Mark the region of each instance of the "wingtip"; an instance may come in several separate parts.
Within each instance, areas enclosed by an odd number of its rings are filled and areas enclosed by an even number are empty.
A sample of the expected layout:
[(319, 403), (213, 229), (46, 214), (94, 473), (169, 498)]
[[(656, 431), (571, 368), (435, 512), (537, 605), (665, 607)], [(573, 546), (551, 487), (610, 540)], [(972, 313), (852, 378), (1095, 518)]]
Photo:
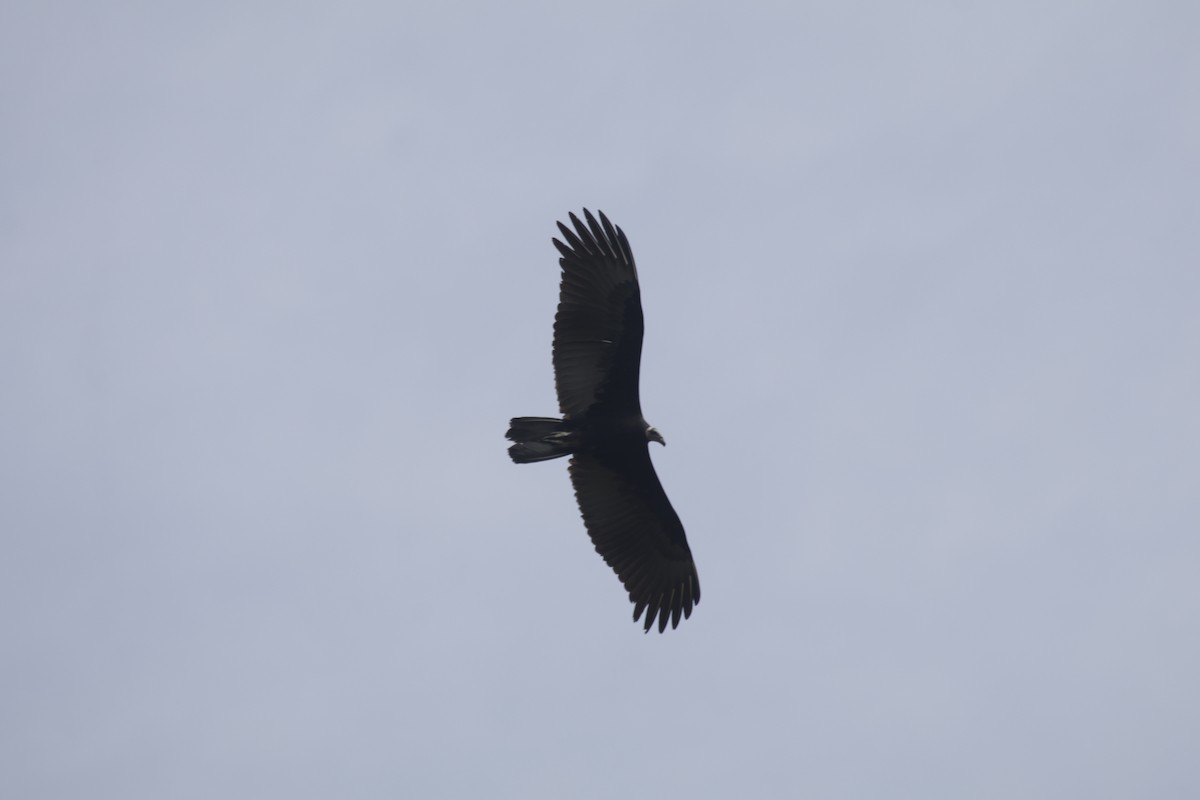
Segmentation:
[(657, 626), (659, 634), (665, 632), (668, 624), (672, 630), (677, 629), (681, 621), (689, 619), (694, 608), (699, 603), (699, 592), (698, 581), (690, 577), (686, 584), (672, 587), (669, 593), (637, 597), (639, 593), (635, 590), (630, 592), (630, 599), (634, 603), (633, 620), (643, 626), (643, 632), (647, 633)]

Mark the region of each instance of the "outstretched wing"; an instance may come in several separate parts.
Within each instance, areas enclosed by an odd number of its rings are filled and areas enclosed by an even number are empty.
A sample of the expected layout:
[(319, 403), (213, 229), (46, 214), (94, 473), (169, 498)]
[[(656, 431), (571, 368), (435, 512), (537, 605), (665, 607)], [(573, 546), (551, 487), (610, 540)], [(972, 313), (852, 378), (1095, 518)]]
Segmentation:
[(687, 618), (700, 599), (699, 580), (683, 528), (656, 475), (646, 445), (618, 453), (578, 453), (573, 456), (569, 469), (577, 500), (587, 529), (597, 551), (617, 574), (635, 605), (633, 616), (635, 621), (645, 612), (644, 630), (649, 632), (657, 615), (659, 632), (664, 631), (669, 619), (673, 629), (682, 617)]
[(585, 209), (586, 224), (572, 213), (573, 231), (561, 222), (557, 223), (565, 241), (552, 240), (561, 255), (560, 299), (554, 325), (553, 360), (560, 410), (564, 415), (579, 416), (600, 402), (614, 415), (640, 415), (638, 380), (643, 334), (643, 318), (635, 263), (625, 234), (600, 213), (599, 222)]

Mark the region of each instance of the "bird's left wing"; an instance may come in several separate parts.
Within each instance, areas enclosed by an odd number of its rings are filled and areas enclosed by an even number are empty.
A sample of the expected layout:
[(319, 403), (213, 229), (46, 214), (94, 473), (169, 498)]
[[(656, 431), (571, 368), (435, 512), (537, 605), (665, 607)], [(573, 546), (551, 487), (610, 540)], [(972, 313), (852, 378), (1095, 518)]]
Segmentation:
[(642, 446), (619, 458), (601, 453), (578, 453), (573, 456), (569, 470), (577, 499), (586, 527), (597, 551), (617, 574), (635, 605), (633, 617), (635, 621), (645, 612), (644, 629), (649, 632), (657, 616), (659, 632), (664, 631), (669, 619), (673, 629), (682, 617), (687, 618), (700, 598), (699, 580), (682, 524), (672, 507), (653, 468), (647, 448)]

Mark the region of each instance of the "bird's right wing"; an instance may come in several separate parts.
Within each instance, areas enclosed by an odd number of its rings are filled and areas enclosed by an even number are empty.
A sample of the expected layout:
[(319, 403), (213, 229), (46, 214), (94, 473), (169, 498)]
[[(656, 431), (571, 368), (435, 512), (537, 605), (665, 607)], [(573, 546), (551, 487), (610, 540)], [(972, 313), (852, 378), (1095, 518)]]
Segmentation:
[(578, 453), (573, 456), (569, 469), (576, 496), (587, 530), (597, 551), (617, 574), (635, 605), (633, 617), (636, 622), (645, 610), (644, 628), (648, 633), (657, 618), (659, 632), (664, 631), (669, 619), (673, 629), (682, 617), (687, 618), (700, 599), (699, 580), (681, 522), (672, 507), (653, 468), (647, 447), (636, 448), (636, 454), (619, 462), (598, 453)]
[(586, 224), (573, 214), (569, 215), (575, 230), (557, 223), (565, 241), (552, 240), (561, 255), (560, 299), (554, 323), (553, 361), (560, 409), (564, 415), (580, 416), (596, 403), (604, 403), (614, 415), (640, 416), (638, 381), (643, 333), (643, 319), (636, 268), (626, 236), (601, 213), (599, 222), (585, 209)]

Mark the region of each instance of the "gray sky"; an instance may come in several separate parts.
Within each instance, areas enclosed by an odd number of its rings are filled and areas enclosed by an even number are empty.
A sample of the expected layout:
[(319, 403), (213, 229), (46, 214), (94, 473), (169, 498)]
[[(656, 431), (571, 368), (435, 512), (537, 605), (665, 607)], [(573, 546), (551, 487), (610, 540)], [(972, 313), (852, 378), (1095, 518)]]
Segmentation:
[[(1200, 795), (1200, 198), (1200, 12), (1194, 4), (1157, 2), (597, 4), (187, 4), (7, 3), (0, 11), (0, 656), (0, 796), (18, 798), (640, 797), (1173, 798)], [(705, 599), (679, 631), (643, 636), (619, 583), (590, 547), (562, 463), (512, 466), (502, 437), (509, 416), (555, 412), (549, 345), (558, 284), (553, 222), (584, 206), (602, 209), (629, 234), (640, 268), (647, 319), (642, 408), (671, 444), (653, 455), (696, 554)]]

